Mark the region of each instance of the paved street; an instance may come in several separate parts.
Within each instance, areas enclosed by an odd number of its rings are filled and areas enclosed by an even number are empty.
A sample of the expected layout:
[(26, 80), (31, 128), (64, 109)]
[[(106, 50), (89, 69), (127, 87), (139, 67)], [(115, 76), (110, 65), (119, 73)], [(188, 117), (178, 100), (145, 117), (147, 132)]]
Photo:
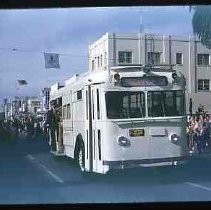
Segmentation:
[(106, 175), (98, 175), (82, 176), (79, 170), (71, 159), (63, 157), (53, 157), (49, 152), (48, 144), (41, 140), (20, 140), (16, 143), (7, 145), (0, 144), (0, 204), (34, 204), (65, 203), (96, 203), (147, 202), (170, 201), (211, 201), (211, 155), (208, 154), (199, 156), (193, 156), (185, 166), (173, 168), (166, 167), (164, 168), (149, 168), (133, 169), (122, 171), (114, 171)]

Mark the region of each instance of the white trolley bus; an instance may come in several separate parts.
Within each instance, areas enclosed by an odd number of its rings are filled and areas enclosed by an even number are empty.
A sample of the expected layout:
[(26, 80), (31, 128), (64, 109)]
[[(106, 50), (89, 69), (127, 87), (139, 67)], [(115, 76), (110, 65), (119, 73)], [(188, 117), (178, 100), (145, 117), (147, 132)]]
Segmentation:
[(185, 108), (185, 80), (183, 75), (177, 73), (169, 68), (164, 67), (130, 66), (119, 66), (114, 67), (107, 71), (92, 72), (74, 76), (65, 82), (65, 85), (61, 87), (57, 84), (51, 86), (50, 97), (50, 101), (62, 105), (63, 138), (64, 150), (64, 155), (75, 159), (78, 163), (82, 171), (101, 173), (106, 173), (111, 169), (120, 169), (144, 166), (152, 166), (173, 165), (182, 163), (188, 158), (188, 150), (185, 129), (186, 125)]

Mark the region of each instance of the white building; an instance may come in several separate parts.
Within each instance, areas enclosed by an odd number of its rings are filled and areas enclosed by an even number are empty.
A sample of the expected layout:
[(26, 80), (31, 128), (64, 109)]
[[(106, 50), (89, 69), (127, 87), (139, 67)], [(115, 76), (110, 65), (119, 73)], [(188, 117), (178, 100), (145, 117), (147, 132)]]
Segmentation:
[(41, 111), (41, 106), (42, 108), (41, 101), (41, 100), (36, 97), (29, 97), (31, 98), (27, 98), (27, 112), (33, 114), (37, 114), (38, 111)]
[(21, 97), (15, 97), (15, 99), (4, 99), (4, 105), (3, 103), (4, 110), (4, 114), (6, 119), (12, 117), (12, 116), (16, 116), (25, 113), (30, 113), (35, 115), (40, 111), (41, 111), (42, 104), (40, 99), (37, 97), (25, 97), (19, 98)]
[(4, 99), (4, 105), (3, 103), (4, 111), (4, 116), (6, 119), (11, 117), (15, 115), (16, 114), (18, 114), (20, 110), (19, 110), (21, 102), (20, 98), (16, 97), (14, 98), (16, 99)]
[(49, 87), (45, 87), (42, 91), (42, 110), (45, 111), (49, 110), (49, 106), (50, 94), (50, 88)]
[(187, 84), (186, 90), (187, 96), (187, 112), (188, 110), (188, 104), (189, 98), (193, 98), (193, 112), (197, 111), (199, 104), (205, 105), (205, 110), (211, 111), (211, 51), (201, 44), (199, 40), (194, 39), (194, 37), (185, 37), (167, 36), (148, 34), (131, 34), (126, 35), (111, 33), (107, 33), (89, 46), (89, 71), (109, 70), (109, 67), (121, 65), (130, 65), (163, 64), (171, 66), (172, 64), (175, 70), (180, 71), (185, 75)]

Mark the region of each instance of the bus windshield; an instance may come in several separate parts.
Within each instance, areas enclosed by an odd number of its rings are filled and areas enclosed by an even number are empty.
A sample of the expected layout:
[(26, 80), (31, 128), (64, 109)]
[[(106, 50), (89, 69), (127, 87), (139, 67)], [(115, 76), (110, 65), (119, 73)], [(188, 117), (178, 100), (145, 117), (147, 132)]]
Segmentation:
[(132, 118), (155, 117), (178, 116), (184, 116), (184, 95), (183, 91), (179, 90), (177, 91), (149, 91), (147, 94), (147, 102), (148, 116), (146, 116), (145, 105), (145, 96), (144, 92), (114, 91), (107, 92), (105, 95), (106, 99), (106, 103), (107, 117), (109, 119), (121, 119)]
[(105, 93), (106, 101), (107, 117), (110, 119), (114, 119), (133, 118), (141, 118), (145, 117), (145, 101), (144, 92), (140, 92), (118, 91), (113, 91)]
[(147, 93), (148, 115), (150, 117), (156, 117), (175, 116), (180, 116), (184, 115), (184, 96), (183, 91), (150, 91)]

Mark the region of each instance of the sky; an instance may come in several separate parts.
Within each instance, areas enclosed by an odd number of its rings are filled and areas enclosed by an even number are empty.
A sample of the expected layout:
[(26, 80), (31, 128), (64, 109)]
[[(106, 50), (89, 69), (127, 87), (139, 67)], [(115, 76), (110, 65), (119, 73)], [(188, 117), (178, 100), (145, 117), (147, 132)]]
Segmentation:
[[(0, 103), (2, 103), (4, 98), (12, 98), (16, 96), (41, 96), (41, 90), (59, 81), (66, 80), (76, 73), (80, 73), (88, 71), (88, 45), (97, 40), (107, 32), (130, 34), (138, 33), (140, 29), (140, 18), (142, 21), (143, 32), (164, 35), (175, 35), (187, 37), (192, 34), (192, 27), (191, 23), (192, 15), (189, 10), (189, 6), (151, 6), (131, 7), (85, 8), (64, 8), (44, 9), (0, 10)], [(60, 69), (45, 69), (44, 52), (48, 53), (56, 53), (60, 54)], [(29, 83), (24, 86), (20, 86), (17, 81), (24, 79)]]

